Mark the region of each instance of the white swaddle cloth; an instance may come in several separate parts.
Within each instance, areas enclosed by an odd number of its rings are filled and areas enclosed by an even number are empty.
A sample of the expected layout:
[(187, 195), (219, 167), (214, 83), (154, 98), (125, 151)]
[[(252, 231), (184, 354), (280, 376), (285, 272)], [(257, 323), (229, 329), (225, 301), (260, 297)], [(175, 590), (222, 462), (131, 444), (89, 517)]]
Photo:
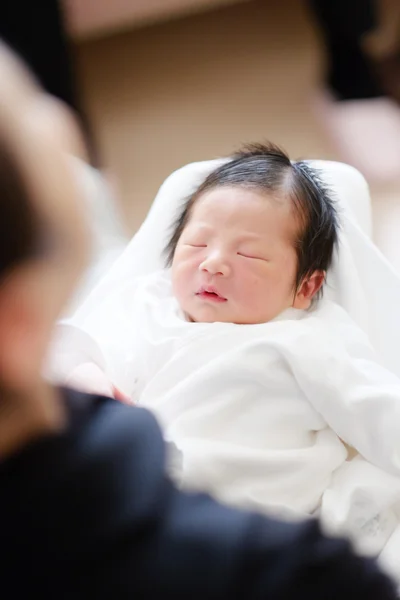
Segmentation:
[[(237, 325), (230, 323), (193, 323), (186, 321), (173, 295), (169, 271), (163, 271), (135, 281), (127, 281), (105, 297), (97, 310), (86, 316), (81, 330), (65, 328), (68, 335), (87, 335), (82, 363), (91, 361), (105, 370), (107, 378), (158, 417), (167, 440), (175, 445), (181, 456), (181, 465), (176, 475), (184, 488), (205, 490), (232, 504), (292, 517), (319, 514), (329, 531), (351, 534), (362, 551), (379, 555), (398, 525), (396, 509), (400, 502), (400, 380), (381, 365), (366, 336), (339, 306), (326, 299), (310, 312), (289, 309), (272, 322), (256, 325)], [(364, 457), (346, 463), (348, 454), (344, 442), (352, 446)], [(64, 341), (65, 358), (70, 351)], [(102, 313), (102, 328), (98, 323)]]
[[(370, 201), (367, 183), (358, 171), (347, 165), (326, 161), (309, 161), (311, 166), (319, 170), (322, 178), (331, 188), (338, 202), (342, 225), (339, 251), (334, 258), (334, 262), (329, 274), (325, 295), (337, 302), (368, 335), (376, 351), (383, 359), (385, 365), (400, 376), (400, 355), (397, 341), (400, 334), (400, 277), (370, 239), (371, 230), (370, 213), (364, 206)], [(77, 310), (72, 320), (77, 326), (90, 313), (95, 310), (103, 298), (127, 279), (134, 279), (162, 269), (164, 265), (163, 251), (169, 238), (171, 228), (184, 201), (211, 171), (228, 159), (218, 159), (190, 164), (171, 174), (162, 185), (142, 226), (122, 254), (107, 272), (89, 296)]]
[[(354, 221), (350, 209), (343, 203), (341, 245), (326, 288), (326, 297), (335, 299), (349, 313), (326, 301), (310, 315), (286, 314), (274, 322), (257, 326), (238, 326), (231, 324), (187, 324), (177, 310), (164, 275), (155, 275), (149, 280), (137, 281), (137, 276), (157, 270), (162, 265), (161, 252), (177, 205), (217, 162), (197, 166), (196, 176), (181, 177), (181, 187), (172, 207), (165, 204), (165, 196), (172, 197), (166, 181), (141, 231), (70, 322), (93, 342), (111, 380), (157, 414), (168, 437), (182, 450), (182, 475), (185, 486), (206, 488), (227, 501), (243, 505), (310, 515), (319, 509), (323, 521), (331, 531), (349, 532), (365, 552), (385, 555), (385, 561), (396, 568), (400, 556), (396, 509), (400, 496), (399, 462), (400, 400), (398, 379), (378, 363), (382, 362), (399, 375), (400, 361), (395, 334), (399, 332), (400, 283), (397, 276)], [(347, 451), (339, 438), (352, 445), (376, 467), (362, 459), (346, 462)], [(377, 359), (365, 335), (352, 325), (348, 315), (365, 331), (378, 354)], [(63, 362), (63, 349), (58, 352), (59, 364)], [(69, 360), (75, 352), (70, 346)]]

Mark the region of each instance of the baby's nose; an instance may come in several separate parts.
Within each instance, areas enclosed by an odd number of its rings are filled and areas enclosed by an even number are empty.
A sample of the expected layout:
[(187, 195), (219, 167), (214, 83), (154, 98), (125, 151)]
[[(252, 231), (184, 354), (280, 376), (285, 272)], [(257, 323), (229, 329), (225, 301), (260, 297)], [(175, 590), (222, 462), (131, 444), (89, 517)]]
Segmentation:
[(228, 261), (223, 258), (220, 254), (214, 254), (208, 256), (200, 265), (200, 270), (208, 273), (214, 276), (214, 275), (227, 276), (230, 271)]

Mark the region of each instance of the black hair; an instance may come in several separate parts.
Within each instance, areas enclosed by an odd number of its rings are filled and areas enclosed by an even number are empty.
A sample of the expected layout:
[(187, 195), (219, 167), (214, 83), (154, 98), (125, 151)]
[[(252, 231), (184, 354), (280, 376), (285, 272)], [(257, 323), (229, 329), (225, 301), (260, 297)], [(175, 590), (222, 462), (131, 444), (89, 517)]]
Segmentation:
[(28, 192), (26, 183), (18, 163), (17, 159), (3, 136), (0, 136), (0, 283), (13, 268), (24, 261), (34, 256), (38, 247), (38, 219)]
[(338, 241), (339, 222), (335, 202), (329, 189), (323, 182), (317, 169), (311, 167), (304, 161), (291, 162), (287, 154), (279, 147), (271, 143), (254, 143), (245, 146), (233, 156), (231, 160), (211, 172), (192, 194), (187, 198), (182, 211), (174, 225), (172, 233), (165, 250), (167, 266), (171, 265), (179, 239), (189, 220), (195, 202), (205, 193), (213, 189), (224, 186), (235, 186), (251, 188), (263, 192), (287, 197), (291, 200), (300, 224), (296, 245), (298, 265), (295, 285), (297, 289), (306, 276), (311, 276), (316, 270), (327, 271), (331, 264), (334, 250)]

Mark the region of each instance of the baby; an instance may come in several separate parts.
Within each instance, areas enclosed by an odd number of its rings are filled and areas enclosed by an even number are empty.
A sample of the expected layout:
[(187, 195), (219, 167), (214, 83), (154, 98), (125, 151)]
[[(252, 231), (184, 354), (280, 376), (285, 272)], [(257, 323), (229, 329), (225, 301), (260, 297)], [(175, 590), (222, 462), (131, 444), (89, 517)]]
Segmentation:
[[(293, 515), (311, 515), (319, 511), (334, 531), (344, 528), (367, 538), (368, 551), (379, 552), (398, 525), (391, 507), (400, 500), (400, 381), (380, 365), (367, 340), (341, 308), (321, 297), (322, 289), (338, 240), (338, 219), (334, 202), (315, 170), (303, 162), (291, 163), (287, 155), (274, 145), (250, 145), (211, 173), (186, 201), (167, 246), (167, 269), (136, 281), (128, 281), (99, 300), (98, 308), (76, 321), (62, 341), (64, 355), (75, 355), (66, 382), (113, 394), (115, 385), (127, 398), (153, 410), (163, 426), (166, 438), (179, 450), (175, 473), (184, 487), (204, 489), (233, 504)], [(366, 458), (347, 462), (348, 453), (342, 439)], [(353, 497), (363, 497), (361, 512), (354, 511)], [(379, 535), (367, 528), (380, 517)], [(84, 346), (86, 355), (79, 358), (79, 345)]]
[[(320, 295), (338, 237), (338, 220), (334, 203), (317, 173), (304, 162), (291, 163), (287, 155), (274, 144), (252, 144), (237, 153), (231, 161), (212, 172), (187, 201), (174, 227), (166, 252), (174, 296), (188, 322), (251, 324), (267, 323), (288, 308), (309, 309), (314, 298)], [(120, 399), (130, 400), (111, 383), (93, 362), (68, 374), (67, 382), (80, 388), (99, 391), (115, 395)]]
[(197, 322), (228, 322), (240, 324), (266, 323), (288, 308), (308, 309), (313, 299), (321, 289), (337, 242), (338, 221), (333, 201), (316, 173), (304, 162), (291, 163), (288, 157), (278, 148), (272, 145), (255, 145), (247, 147), (226, 164), (211, 173), (204, 182), (189, 199), (176, 226), (168, 246), (168, 264), (172, 266), (172, 283), (174, 294), (189, 320)]

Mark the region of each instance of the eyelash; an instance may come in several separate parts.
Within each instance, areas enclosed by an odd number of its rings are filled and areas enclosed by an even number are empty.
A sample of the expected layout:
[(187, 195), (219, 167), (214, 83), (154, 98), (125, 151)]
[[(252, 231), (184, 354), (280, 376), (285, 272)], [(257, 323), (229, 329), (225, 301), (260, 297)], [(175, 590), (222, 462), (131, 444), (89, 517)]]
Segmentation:
[(237, 255), (238, 255), (245, 258), (257, 260), (262, 260), (264, 261), (267, 260), (260, 257), (251, 256), (243, 254), (238, 252)]
[[(243, 254), (239, 252), (237, 252), (237, 255), (248, 259), (258, 260), (266, 262), (268, 262), (267, 259), (266, 259), (259, 257), (251, 256)], [(205, 244), (185, 244), (189, 247), (194, 248), (205, 248), (208, 246)]]

